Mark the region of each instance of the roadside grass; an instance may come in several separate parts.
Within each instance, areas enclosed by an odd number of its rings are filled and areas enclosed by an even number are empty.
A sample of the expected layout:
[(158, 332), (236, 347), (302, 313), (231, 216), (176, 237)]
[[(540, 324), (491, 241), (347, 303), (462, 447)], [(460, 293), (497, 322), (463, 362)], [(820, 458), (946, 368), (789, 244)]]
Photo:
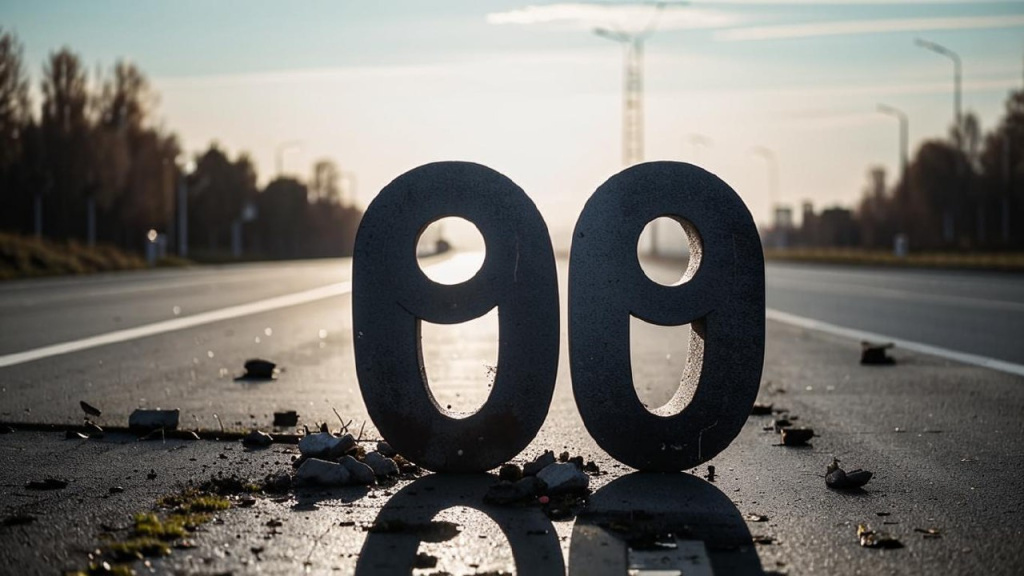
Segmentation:
[(898, 258), (890, 252), (851, 248), (797, 248), (784, 250), (774, 249), (765, 250), (765, 260), (811, 263), (882, 266), (904, 268), (922, 268), (980, 270), (1024, 272), (1024, 253), (1018, 252), (987, 253), (983, 252), (929, 252), (911, 253), (903, 258)]
[[(60, 242), (0, 232), (0, 280), (57, 275), (76, 275), (112, 271), (142, 269), (147, 267), (146, 262), (137, 255), (110, 245), (98, 245), (91, 247), (76, 241)], [(158, 263), (158, 266), (180, 266), (189, 265), (189, 261), (174, 257), (169, 257)]]

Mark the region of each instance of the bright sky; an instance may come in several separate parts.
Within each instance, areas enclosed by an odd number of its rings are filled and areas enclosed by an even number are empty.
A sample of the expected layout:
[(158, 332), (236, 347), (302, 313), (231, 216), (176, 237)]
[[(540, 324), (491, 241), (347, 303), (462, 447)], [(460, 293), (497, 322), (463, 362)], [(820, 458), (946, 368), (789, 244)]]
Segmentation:
[[(158, 118), (179, 135), (187, 151), (199, 151), (215, 140), (232, 153), (249, 151), (264, 182), (274, 173), (275, 151), (283, 142), (302, 142), (284, 152), (284, 172), (306, 176), (314, 160), (329, 156), (358, 177), (358, 201), (364, 205), (395, 176), (422, 163), (440, 160), (473, 160), (499, 170), (523, 187), (539, 206), (558, 245), (567, 246), (573, 224), (590, 192), (621, 168), (622, 46), (592, 34), (594, 26), (642, 29), (654, 8), (630, 3), (547, 3), (524, 1), (306, 1), (302, 2), (177, 0), (165, 2), (51, 0), (47, 2), (0, 0), (0, 23), (20, 35), (35, 84), (48, 52), (69, 45), (92, 67), (126, 57), (140, 64), (161, 96)], [(860, 196), (868, 166), (881, 163), (894, 173), (898, 160), (897, 121), (874, 111), (881, 102), (908, 112), (912, 149), (925, 139), (946, 135), (953, 113), (951, 61), (913, 45), (920, 36), (960, 53), (964, 68), (964, 108), (978, 113), (987, 131), (1001, 114), (1007, 91), (1022, 86), (1024, 59), (1024, 1), (712, 0), (667, 7), (646, 47), (646, 158), (693, 161), (716, 173), (737, 190), (760, 223), (769, 217), (767, 166), (751, 149), (760, 146), (773, 150), (779, 161), (781, 201), (796, 205), (808, 198), (818, 206), (854, 203)]]

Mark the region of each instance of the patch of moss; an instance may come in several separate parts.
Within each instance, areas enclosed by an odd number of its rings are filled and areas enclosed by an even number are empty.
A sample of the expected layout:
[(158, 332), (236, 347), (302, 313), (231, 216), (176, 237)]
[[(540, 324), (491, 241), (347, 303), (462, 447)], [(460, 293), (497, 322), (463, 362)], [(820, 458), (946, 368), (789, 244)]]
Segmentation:
[(113, 557), (113, 559), (120, 562), (138, 560), (148, 557), (166, 556), (170, 554), (170, 546), (162, 540), (151, 537), (137, 537), (125, 541), (112, 544), (107, 548), (107, 552)]
[(166, 496), (158, 500), (157, 505), (160, 507), (174, 510), (178, 514), (190, 514), (215, 512), (230, 508), (231, 504), (229, 500), (222, 496), (205, 492), (195, 488), (189, 488), (179, 494)]

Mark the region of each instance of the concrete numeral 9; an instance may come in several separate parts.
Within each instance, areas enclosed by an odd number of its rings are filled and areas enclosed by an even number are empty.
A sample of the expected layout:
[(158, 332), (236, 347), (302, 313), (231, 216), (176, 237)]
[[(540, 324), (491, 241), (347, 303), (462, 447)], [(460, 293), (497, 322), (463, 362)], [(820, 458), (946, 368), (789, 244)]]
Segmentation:
[[(383, 189), (366, 210), (357, 234), (353, 260), (353, 324), (355, 357), (359, 383), (369, 415), (383, 437), (406, 458), (432, 471), (466, 472), (490, 470), (515, 456), (532, 441), (547, 415), (555, 383), (559, 348), (558, 294), (555, 263), (547, 227), (532, 201), (510, 179), (482, 165), (462, 162), (443, 162), (425, 165), (403, 174)], [(478, 411), (462, 419), (440, 407), (430, 392), (422, 360), (420, 322), (455, 324), (479, 317), (497, 306), (499, 310), (498, 366), (489, 397)], [(431, 281), (418, 266), (416, 255), (417, 238), (432, 221), (454, 215), (474, 223), (485, 240), (486, 254), (482, 267), (472, 279), (449, 287)]]
[[(569, 267), (569, 322), (571, 373), (576, 403), (588, 431), (605, 451), (622, 463), (641, 470), (674, 471), (695, 467), (717, 455), (736, 437), (747, 418), (758, 390), (763, 364), (765, 317), (763, 252), (753, 219), (739, 196), (719, 178), (695, 166), (674, 162), (653, 162), (626, 169), (605, 182), (589, 199), (575, 227)], [(688, 361), (679, 390), (667, 405), (650, 412), (639, 400), (631, 377), (630, 316), (665, 326), (691, 324)], [(690, 240), (691, 260), (682, 283), (666, 287), (649, 280), (641, 269), (636, 252), (637, 240), (648, 221), (665, 215), (682, 222)]]

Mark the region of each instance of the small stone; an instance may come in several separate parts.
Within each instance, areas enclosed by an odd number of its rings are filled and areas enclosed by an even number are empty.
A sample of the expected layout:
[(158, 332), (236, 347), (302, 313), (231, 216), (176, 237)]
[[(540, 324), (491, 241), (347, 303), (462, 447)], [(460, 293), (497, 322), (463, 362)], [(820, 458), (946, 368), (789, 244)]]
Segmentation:
[(710, 482), (715, 482), (716, 476), (716, 469), (714, 465), (708, 465), (707, 470), (706, 479)]
[(102, 412), (97, 408), (84, 401), (80, 401), (80, 406), (83, 411), (89, 416), (97, 417), (101, 416)]
[(239, 506), (244, 507), (253, 507), (256, 503), (256, 499), (252, 495), (243, 493), (239, 497)]
[(393, 458), (399, 468), (399, 471), (403, 474), (415, 474), (420, 472), (419, 466), (409, 461), (399, 454), (396, 454)]
[(792, 426), (792, 422), (788, 419), (784, 418), (780, 418), (772, 420), (772, 430), (777, 433), (781, 433), (783, 429)]
[(893, 343), (876, 343), (865, 341), (861, 341), (862, 351), (860, 362), (863, 365), (890, 365), (895, 364), (895, 360), (887, 355), (887, 351), (895, 346)]
[(568, 451), (564, 451), (558, 456), (558, 461), (564, 463), (568, 461), (570, 457), (570, 455)]
[(399, 471), (398, 465), (390, 458), (385, 457), (380, 453), (375, 451), (367, 453), (364, 458), (364, 463), (369, 466), (377, 477), (384, 477), (392, 475), (397, 475)]
[(583, 468), (584, 471), (591, 474), (600, 474), (600, 468), (595, 462), (591, 460), (592, 461), (587, 461)]
[(111, 494), (115, 494), (122, 493), (126, 490), (122, 487), (120, 486), (111, 486), (108, 491)]
[(244, 365), (245, 373), (242, 378), (247, 379), (274, 379), (277, 373), (276, 364), (267, 360), (257, 358), (247, 360)]
[(100, 439), (104, 437), (104, 430), (98, 425), (90, 421), (86, 421), (84, 425), (86, 431), (86, 435), (91, 438)]
[(355, 446), (355, 441), (351, 434), (338, 437), (328, 433), (318, 432), (304, 437), (299, 441), (298, 446), (302, 455), (308, 457), (326, 459), (332, 459), (337, 458), (345, 454)]
[(78, 431), (68, 429), (65, 434), (65, 439), (73, 439), (77, 440), (82, 439), (87, 439), (90, 437)]
[(588, 488), (589, 484), (589, 477), (575, 465), (566, 463), (554, 463), (544, 468), (537, 474), (537, 478), (541, 480), (546, 484), (548, 495), (577, 490), (582, 490)]
[(808, 441), (812, 439), (814, 435), (813, 429), (807, 428), (798, 428), (790, 427), (788, 428), (783, 428), (781, 433), (782, 441), (785, 446), (801, 446), (806, 445)]
[(242, 442), (244, 446), (263, 447), (271, 445), (274, 441), (273, 437), (270, 434), (254, 429), (250, 433), (243, 438)]
[(847, 472), (840, 467), (838, 459), (833, 458), (833, 462), (828, 465), (826, 472), (826, 486), (833, 489), (842, 490), (852, 490), (860, 488), (867, 484), (873, 475), (873, 472), (857, 469)]
[(325, 486), (342, 486), (348, 484), (350, 480), (350, 474), (346, 468), (340, 464), (323, 460), (316, 458), (308, 458), (298, 469), (295, 479), (300, 482)]
[(773, 404), (755, 403), (751, 410), (751, 415), (771, 415), (773, 410)]
[(147, 479), (150, 480), (155, 480), (158, 476), (154, 469), (151, 469), (149, 473), (147, 475)]
[(523, 477), (522, 469), (517, 465), (513, 463), (506, 463), (500, 467), (498, 476), (500, 480), (511, 482), (515, 482), (519, 480)]
[(345, 468), (349, 473), (351, 483), (359, 485), (365, 485), (372, 484), (376, 481), (376, 476), (373, 469), (369, 466), (357, 460), (351, 456), (345, 456), (339, 460), (339, 464)]
[(857, 530), (860, 546), (870, 548), (895, 549), (902, 548), (903, 544), (897, 539), (886, 532), (873, 530), (868, 526), (864, 524), (859, 524)]
[(274, 415), (273, 426), (278, 427), (293, 427), (297, 425), (298, 419), (298, 415), (296, 411), (292, 410), (291, 411), (279, 412), (275, 412)]
[(376, 451), (385, 457), (392, 458), (397, 455), (397, 453), (392, 446), (388, 443), (384, 441), (379, 441), (376, 445)]
[(169, 410), (153, 409), (155, 410), (143, 409), (137, 409), (130, 414), (129, 423), (129, 428), (132, 433), (137, 434), (146, 434), (160, 429), (167, 430), (173, 430), (177, 429), (180, 413), (178, 409)]
[(582, 470), (584, 466), (583, 456), (579, 456), (572, 457), (567, 460), (568, 463), (575, 465)]
[(485, 502), (502, 505), (523, 502), (532, 499), (545, 488), (544, 483), (535, 476), (531, 476), (523, 478), (516, 482), (512, 482), (500, 481), (496, 484), (490, 487), (484, 497)]
[(554, 452), (549, 450), (538, 456), (535, 460), (524, 465), (523, 470), (524, 476), (536, 476), (541, 470), (556, 462)]

